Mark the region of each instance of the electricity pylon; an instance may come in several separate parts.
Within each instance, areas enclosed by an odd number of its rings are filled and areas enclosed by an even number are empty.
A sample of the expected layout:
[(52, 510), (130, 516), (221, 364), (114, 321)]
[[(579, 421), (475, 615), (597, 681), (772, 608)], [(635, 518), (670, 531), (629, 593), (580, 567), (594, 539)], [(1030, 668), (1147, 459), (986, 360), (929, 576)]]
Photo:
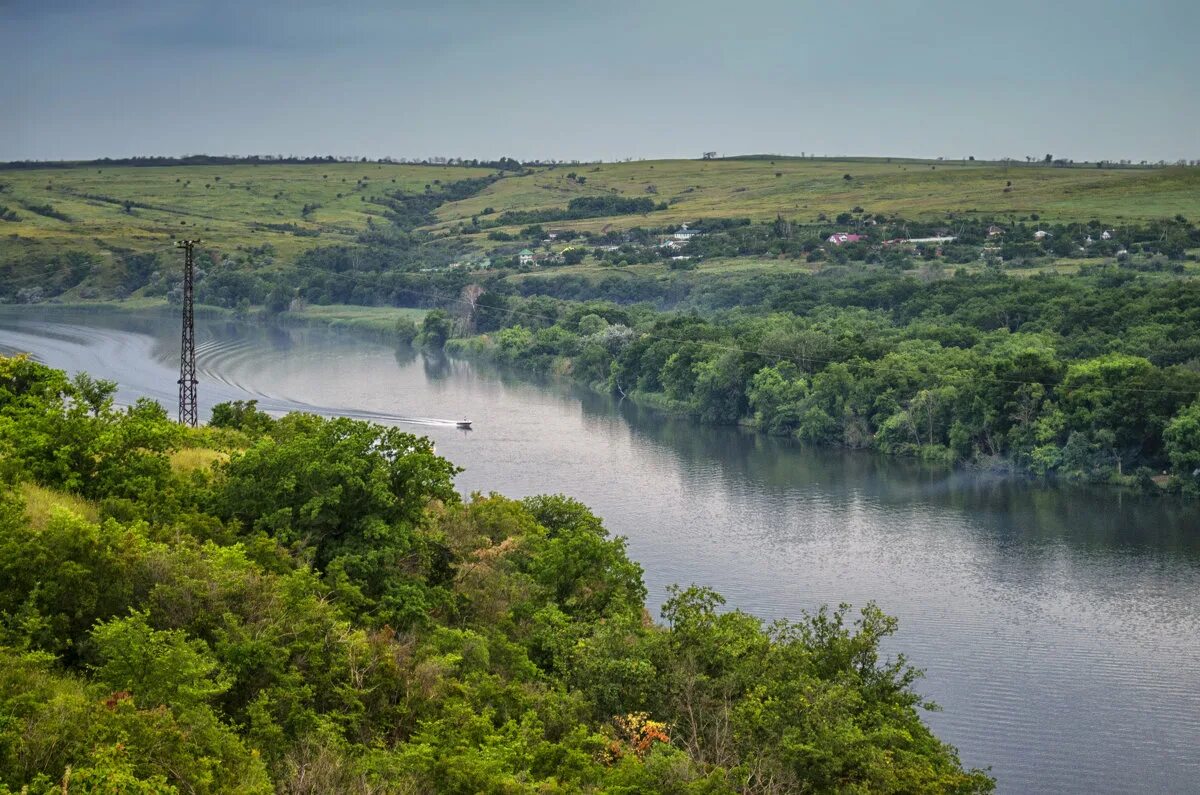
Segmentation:
[(176, 240), (176, 246), (182, 248), (184, 253), (182, 332), (181, 359), (179, 384), (179, 423), (194, 427), (197, 422), (197, 400), (193, 297), (194, 269), (193, 247), (200, 240)]

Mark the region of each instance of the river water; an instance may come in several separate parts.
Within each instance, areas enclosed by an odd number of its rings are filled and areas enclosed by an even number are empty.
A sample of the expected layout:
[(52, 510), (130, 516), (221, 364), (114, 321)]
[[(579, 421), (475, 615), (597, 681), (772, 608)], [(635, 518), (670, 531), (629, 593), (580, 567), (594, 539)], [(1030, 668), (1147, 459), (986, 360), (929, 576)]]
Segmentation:
[[(270, 411), (313, 410), (393, 423), (432, 437), (439, 452), (466, 469), (457, 480), (462, 492), (497, 491), (513, 497), (560, 491), (584, 501), (629, 542), (629, 552), (644, 568), (653, 611), (670, 583), (712, 585), (734, 606), (766, 618), (794, 618), (823, 604), (876, 602), (901, 622), (892, 646), (928, 672), (919, 689), (943, 707), (926, 718), (940, 736), (958, 747), (966, 765), (991, 766), (1001, 792), (1200, 792), (1200, 505), (930, 470), (868, 454), (812, 450), (737, 429), (704, 427), (561, 384), (536, 384), (466, 362), (421, 356), (325, 329), (266, 328), (200, 318), (197, 327), (201, 417), (217, 401), (254, 397)], [(149, 395), (175, 412), (179, 322), (165, 317), (6, 310), (0, 313), (0, 354), (26, 350), (51, 366), (116, 380), (122, 402)], [(471, 417), (475, 430), (459, 431), (451, 420)]]

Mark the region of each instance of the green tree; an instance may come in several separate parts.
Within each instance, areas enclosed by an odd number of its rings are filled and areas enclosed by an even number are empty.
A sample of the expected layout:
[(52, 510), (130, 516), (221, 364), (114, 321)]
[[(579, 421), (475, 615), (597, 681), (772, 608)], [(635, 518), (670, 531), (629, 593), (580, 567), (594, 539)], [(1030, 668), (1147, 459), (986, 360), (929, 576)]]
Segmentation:
[(96, 625), (90, 635), (100, 662), (95, 669), (96, 676), (114, 690), (131, 691), (141, 706), (167, 706), (183, 711), (206, 705), (228, 690), (233, 682), (222, 670), (203, 641), (189, 638), (179, 630), (161, 631), (151, 628), (148, 613), (135, 611), (125, 618), (116, 618)]
[(1173, 470), (1187, 482), (1196, 483), (1200, 469), (1200, 400), (1186, 408), (1173, 418), (1164, 431), (1165, 448)]
[(453, 322), (444, 310), (433, 310), (427, 313), (422, 323), (421, 332), (418, 338), (419, 345), (435, 349), (441, 349), (453, 333)]

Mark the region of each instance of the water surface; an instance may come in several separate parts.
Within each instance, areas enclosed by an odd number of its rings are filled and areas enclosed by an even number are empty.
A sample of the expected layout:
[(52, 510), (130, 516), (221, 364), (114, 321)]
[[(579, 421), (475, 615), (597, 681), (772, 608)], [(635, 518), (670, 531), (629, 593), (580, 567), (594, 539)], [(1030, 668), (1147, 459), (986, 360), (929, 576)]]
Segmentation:
[[(1200, 522), (1195, 503), (1134, 497), (1101, 490), (1055, 489), (1012, 480), (947, 473), (861, 453), (806, 450), (782, 440), (726, 428), (706, 428), (561, 384), (539, 385), (466, 362), (421, 356), (326, 330), (263, 328), (203, 319), (197, 321), (201, 416), (217, 401), (254, 397), (269, 411), (304, 409), (375, 419), (431, 436), (440, 452), (466, 469), (457, 482), (463, 492), (495, 490), (515, 497), (544, 492), (569, 493), (591, 506), (613, 531), (629, 538), (629, 554), (643, 566), (654, 611), (671, 583), (711, 584), (733, 605), (766, 618), (795, 618), (823, 603), (875, 601), (901, 621), (894, 647), (929, 674), (920, 689), (944, 708), (926, 717), (941, 737), (958, 746), (967, 765), (992, 766), (1002, 792), (1197, 792), (1200, 770)], [(176, 410), (179, 330), (175, 319), (100, 313), (82, 314), (0, 311), (0, 352), (30, 351), (48, 365), (117, 380), (124, 403), (145, 394)], [(476, 429), (459, 432), (451, 421), (467, 415)]]

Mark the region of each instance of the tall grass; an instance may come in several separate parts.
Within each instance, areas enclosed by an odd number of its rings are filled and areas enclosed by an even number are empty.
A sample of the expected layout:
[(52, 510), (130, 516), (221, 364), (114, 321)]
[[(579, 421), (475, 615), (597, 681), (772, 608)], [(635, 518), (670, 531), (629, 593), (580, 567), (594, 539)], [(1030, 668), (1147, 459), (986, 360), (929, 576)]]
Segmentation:
[(210, 467), (215, 462), (228, 460), (228, 454), (220, 451), (207, 448), (196, 447), (177, 450), (170, 455), (170, 464), (174, 471), (183, 473)]
[(78, 496), (50, 489), (31, 483), (23, 483), (21, 487), (21, 493), (25, 501), (26, 512), (31, 526), (37, 530), (44, 529), (55, 511), (64, 509), (90, 521), (99, 521), (99, 511), (95, 504)]

